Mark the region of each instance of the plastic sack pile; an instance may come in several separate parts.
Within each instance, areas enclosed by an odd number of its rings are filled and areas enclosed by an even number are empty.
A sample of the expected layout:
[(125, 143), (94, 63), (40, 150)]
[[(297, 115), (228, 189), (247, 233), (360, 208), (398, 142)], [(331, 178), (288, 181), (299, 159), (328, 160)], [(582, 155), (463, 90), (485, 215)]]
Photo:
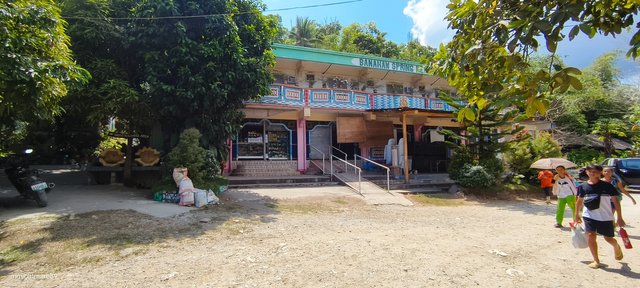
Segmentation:
[(178, 192), (158, 192), (154, 194), (154, 200), (169, 203), (176, 203), (182, 206), (190, 206), (201, 207), (210, 204), (218, 204), (219, 200), (218, 198), (212, 190), (205, 190), (194, 188), (193, 183), (187, 176), (188, 172), (187, 168), (174, 168), (172, 176), (178, 188)]

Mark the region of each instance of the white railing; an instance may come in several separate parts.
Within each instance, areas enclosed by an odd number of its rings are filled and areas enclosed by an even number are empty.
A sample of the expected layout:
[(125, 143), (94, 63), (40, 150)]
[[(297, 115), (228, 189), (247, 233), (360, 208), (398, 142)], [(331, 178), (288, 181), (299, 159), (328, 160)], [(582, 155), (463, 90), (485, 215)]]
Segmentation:
[[(333, 163), (332, 164), (333, 158), (344, 163), (345, 163), (345, 167), (347, 167), (347, 165), (351, 166), (355, 169), (353, 170), (358, 172), (358, 187), (357, 191), (362, 197), (363, 195), (361, 191), (361, 168), (358, 167), (334, 155), (331, 155), (330, 160), (331, 176), (333, 181), (334, 170)], [(346, 170), (345, 168), (345, 172), (347, 172)], [(352, 185), (346, 184), (350, 186)], [(355, 190), (355, 187), (351, 187), (354, 188)]]
[(325, 153), (322, 152), (322, 151), (315, 147), (311, 145), (309, 145), (311, 149), (313, 149), (320, 153), (322, 156), (322, 172), (324, 176), (326, 174), (325, 165)]
[(355, 165), (358, 158), (381, 167), (386, 170), (387, 174), (386, 177), (387, 175), (387, 192), (391, 191), (390, 190), (390, 169), (387, 167), (371, 160), (367, 158), (361, 156), (357, 154), (354, 154), (354, 163)]
[[(344, 154), (344, 160), (346, 163), (348, 154), (345, 152), (334, 146), (331, 146), (332, 150), (333, 149), (331, 154), (333, 155), (333, 150), (335, 150), (341, 153), (342, 153), (343, 156)], [(345, 172), (347, 172), (347, 167), (345, 164)]]

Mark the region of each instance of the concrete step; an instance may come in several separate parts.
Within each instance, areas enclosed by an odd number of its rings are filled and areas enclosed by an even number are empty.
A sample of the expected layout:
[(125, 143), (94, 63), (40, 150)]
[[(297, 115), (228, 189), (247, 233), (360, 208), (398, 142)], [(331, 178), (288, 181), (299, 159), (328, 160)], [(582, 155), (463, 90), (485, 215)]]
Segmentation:
[(449, 189), (442, 189), (426, 187), (413, 187), (415, 188), (397, 189), (391, 189), (392, 192), (403, 194), (434, 194), (447, 193)]
[(275, 188), (296, 187), (320, 187), (339, 186), (343, 186), (336, 182), (309, 182), (307, 183), (303, 182), (301, 183), (297, 182), (291, 183), (271, 183), (249, 184), (245, 184), (229, 185), (229, 188), (235, 189), (250, 188)]
[(316, 186), (337, 185), (337, 182), (331, 181), (330, 177), (318, 175), (319, 176), (302, 176), (298, 175), (296, 176), (286, 176), (278, 177), (280, 176), (266, 177), (251, 177), (231, 176), (227, 178), (229, 181), (229, 187), (234, 188), (276, 187), (303, 186)]

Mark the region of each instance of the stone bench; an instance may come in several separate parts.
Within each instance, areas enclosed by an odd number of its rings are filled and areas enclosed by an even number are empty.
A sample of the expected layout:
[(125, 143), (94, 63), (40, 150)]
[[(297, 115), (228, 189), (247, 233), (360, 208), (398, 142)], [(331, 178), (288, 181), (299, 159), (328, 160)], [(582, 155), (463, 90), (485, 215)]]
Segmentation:
[[(102, 185), (114, 183), (121, 183), (123, 180), (124, 170), (123, 166), (89, 166), (85, 168), (89, 175), (88, 183)], [(138, 187), (150, 188), (156, 183), (160, 181), (162, 177), (162, 167), (158, 166), (132, 166), (132, 180), (134, 185)]]

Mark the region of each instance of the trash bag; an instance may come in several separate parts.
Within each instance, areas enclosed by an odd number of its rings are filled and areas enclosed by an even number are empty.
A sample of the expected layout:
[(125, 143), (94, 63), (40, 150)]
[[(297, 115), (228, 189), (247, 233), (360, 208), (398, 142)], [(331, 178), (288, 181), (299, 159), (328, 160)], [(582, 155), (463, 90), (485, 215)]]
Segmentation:
[(200, 189), (195, 189), (194, 192), (194, 199), (195, 207), (199, 208), (204, 206), (207, 205), (207, 191)]
[(581, 225), (573, 226), (572, 224), (572, 231), (571, 233), (572, 243), (574, 247), (579, 249), (583, 249), (588, 247), (588, 245), (586, 237), (585, 232)]

